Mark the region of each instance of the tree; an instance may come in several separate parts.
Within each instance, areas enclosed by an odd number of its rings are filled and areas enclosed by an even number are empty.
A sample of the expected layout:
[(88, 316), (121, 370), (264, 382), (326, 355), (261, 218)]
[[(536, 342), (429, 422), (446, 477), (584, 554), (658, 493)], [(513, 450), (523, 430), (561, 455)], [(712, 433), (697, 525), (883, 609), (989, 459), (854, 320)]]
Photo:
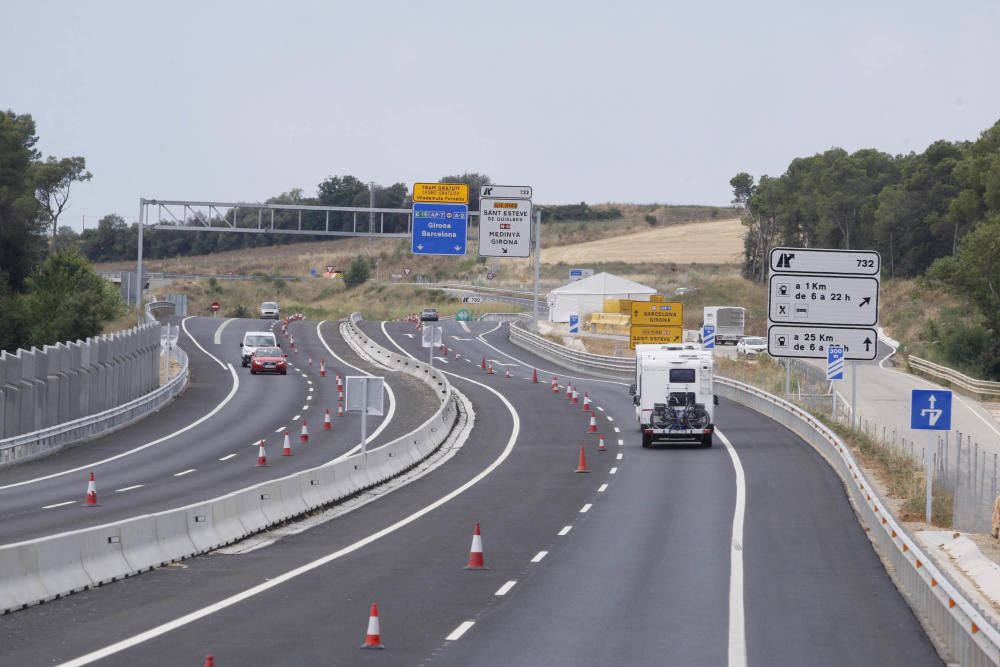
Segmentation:
[(3, 287), (9, 285), (11, 293), (20, 291), (39, 256), (41, 227), (38, 223), (39, 205), (34, 196), (30, 176), (32, 164), (38, 159), (39, 153), (34, 149), (38, 139), (35, 135), (35, 123), (30, 115), (18, 115), (9, 110), (0, 113), (0, 296), (7, 291)]
[(443, 183), (464, 183), (469, 185), (469, 211), (479, 211), (479, 197), (482, 186), (492, 184), (490, 177), (483, 174), (475, 173), (462, 173), (464, 174), (445, 176), (439, 180)]
[(368, 280), (370, 276), (370, 268), (368, 262), (359, 254), (351, 263), (347, 271), (344, 275), (344, 282), (346, 287), (351, 288), (362, 284)]
[(744, 208), (749, 200), (753, 195), (756, 189), (753, 176), (745, 172), (740, 172), (729, 181), (732, 188), (734, 197), (731, 203), (737, 207)]
[(59, 216), (67, 208), (72, 184), (91, 180), (92, 174), (86, 170), (86, 162), (84, 157), (73, 157), (58, 159), (51, 156), (43, 163), (38, 161), (33, 165), (31, 178), (37, 198), (45, 217), (52, 227), (52, 249), (55, 250)]

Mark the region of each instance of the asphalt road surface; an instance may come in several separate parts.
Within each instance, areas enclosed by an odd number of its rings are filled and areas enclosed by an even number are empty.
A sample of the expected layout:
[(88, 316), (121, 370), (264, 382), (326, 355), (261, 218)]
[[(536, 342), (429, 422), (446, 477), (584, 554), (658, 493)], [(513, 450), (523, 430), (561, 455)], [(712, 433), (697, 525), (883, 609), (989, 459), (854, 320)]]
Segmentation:
[[(245, 554), (211, 554), (0, 618), (0, 663), (9, 664), (199, 665), (209, 653), (224, 665), (942, 665), (941, 660), (885, 572), (852, 511), (839, 480), (826, 463), (794, 435), (749, 409), (723, 400), (716, 413), (721, 440), (711, 449), (678, 447), (642, 449), (624, 384), (567, 375), (507, 342), (504, 324), (444, 322), (448, 357), (434, 360), (473, 405), (475, 426), (457, 454), (432, 472), (344, 515)], [(365, 330), (384, 346), (427, 359), (412, 323), (365, 323)], [(549, 389), (553, 373), (592, 398), (607, 451), (597, 451), (598, 435), (588, 433), (589, 414)], [(379, 603), (384, 651), (361, 651), (371, 602)], [(474, 523), (481, 523), (487, 570), (466, 571)], [(584, 447), (590, 473), (576, 474), (580, 447)], [(328, 340), (336, 335), (333, 324), (321, 329)], [(484, 358), (497, 372), (489, 376), (481, 367)], [(410, 390), (399, 390), (396, 401), (409, 400)], [(540, 384), (531, 383), (532, 369), (538, 368)]]

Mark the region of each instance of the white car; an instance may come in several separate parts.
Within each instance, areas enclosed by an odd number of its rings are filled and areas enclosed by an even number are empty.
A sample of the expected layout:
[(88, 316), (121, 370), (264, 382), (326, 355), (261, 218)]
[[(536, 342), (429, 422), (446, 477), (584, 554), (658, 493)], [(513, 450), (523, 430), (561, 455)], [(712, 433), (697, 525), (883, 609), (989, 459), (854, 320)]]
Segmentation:
[(243, 341), (239, 344), (241, 348), (242, 364), (243, 368), (249, 366), (252, 358), (258, 347), (266, 347), (271, 348), (280, 347), (274, 333), (270, 331), (249, 331), (245, 333)]
[(279, 319), (279, 305), (275, 302), (263, 302), (260, 307), (261, 319)]
[(756, 355), (767, 352), (768, 345), (766, 339), (762, 337), (743, 337), (738, 342), (736, 348), (737, 354)]

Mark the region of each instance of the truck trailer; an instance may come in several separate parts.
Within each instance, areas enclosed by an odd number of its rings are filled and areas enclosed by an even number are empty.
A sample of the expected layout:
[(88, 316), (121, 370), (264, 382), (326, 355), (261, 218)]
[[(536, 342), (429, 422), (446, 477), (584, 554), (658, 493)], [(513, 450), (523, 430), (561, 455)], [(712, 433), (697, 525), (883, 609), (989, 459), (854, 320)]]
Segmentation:
[(696, 343), (651, 345), (641, 344), (636, 346), (636, 371), (635, 382), (629, 389), (635, 408), (638, 427), (642, 435), (642, 447), (647, 448), (655, 443), (694, 442), (706, 447), (712, 447), (714, 430), (714, 409), (718, 402), (713, 390), (714, 356)]
[(745, 326), (745, 308), (736, 306), (705, 306), (703, 316), (703, 325), (710, 325), (715, 327), (715, 345), (722, 345), (728, 343), (735, 345), (744, 336)]

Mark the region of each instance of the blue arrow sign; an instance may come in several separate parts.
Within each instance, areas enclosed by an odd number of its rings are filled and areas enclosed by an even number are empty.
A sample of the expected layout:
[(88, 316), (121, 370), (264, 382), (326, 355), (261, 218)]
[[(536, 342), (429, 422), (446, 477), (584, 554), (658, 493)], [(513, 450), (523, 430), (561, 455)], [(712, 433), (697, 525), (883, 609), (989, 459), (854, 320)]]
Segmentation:
[(576, 314), (569, 314), (569, 334), (579, 334), (579, 316)]
[(465, 204), (417, 202), (413, 204), (412, 211), (413, 220), (411, 242), (411, 253), (416, 254), (441, 255), (466, 255), (468, 208)]
[(828, 363), (827, 372), (827, 380), (842, 380), (844, 377), (844, 348), (837, 346), (829, 346), (827, 352)]
[(715, 333), (716, 329), (714, 325), (704, 325), (702, 329), (702, 337), (703, 347), (706, 349), (715, 349)]
[(912, 390), (911, 399), (911, 428), (917, 430), (950, 430), (951, 424), (952, 391), (943, 390)]

